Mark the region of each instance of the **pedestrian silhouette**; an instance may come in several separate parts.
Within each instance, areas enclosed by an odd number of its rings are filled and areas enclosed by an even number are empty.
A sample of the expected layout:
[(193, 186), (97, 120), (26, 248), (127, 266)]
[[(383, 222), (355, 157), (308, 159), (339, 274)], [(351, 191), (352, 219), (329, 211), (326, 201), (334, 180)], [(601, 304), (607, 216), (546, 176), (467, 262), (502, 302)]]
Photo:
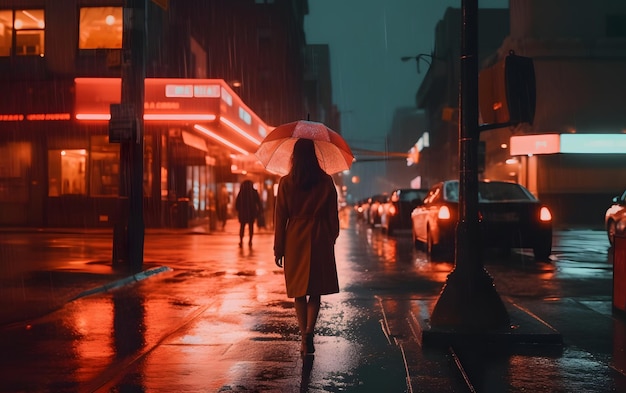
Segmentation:
[(242, 247), (245, 228), (246, 224), (248, 226), (249, 240), (248, 244), (251, 248), (252, 244), (254, 231), (254, 223), (259, 213), (262, 209), (261, 201), (258, 192), (254, 189), (252, 181), (246, 179), (242, 184), (239, 192), (236, 198), (235, 207), (237, 211), (240, 225), (239, 237), (240, 237), (239, 247)]
[(218, 193), (217, 198), (217, 209), (218, 220), (220, 221), (222, 228), (220, 229), (224, 230), (226, 224), (228, 213), (228, 205), (230, 197), (227, 189), (225, 185), (222, 185)]
[(302, 356), (313, 354), (315, 350), (313, 340), (315, 327), (319, 312), (322, 295), (339, 292), (334, 246), (339, 233), (339, 224), (337, 194), (336, 188), (332, 178), (322, 170), (316, 156), (314, 142), (308, 139), (300, 139), (295, 143), (292, 156), (290, 173), (280, 179), (276, 203), (274, 253), (277, 266), (283, 267), (288, 297), (294, 298), (297, 319), (301, 335), (301, 346), (300, 351)]

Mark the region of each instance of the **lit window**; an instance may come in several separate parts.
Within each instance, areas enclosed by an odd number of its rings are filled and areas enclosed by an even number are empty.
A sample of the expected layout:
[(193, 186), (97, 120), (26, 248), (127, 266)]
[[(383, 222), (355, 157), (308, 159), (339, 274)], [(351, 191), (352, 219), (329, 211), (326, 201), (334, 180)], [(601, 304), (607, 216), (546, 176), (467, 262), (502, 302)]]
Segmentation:
[(39, 56), (44, 56), (44, 33), (45, 25), (44, 10), (40, 9), (28, 9), (26, 10), (4, 10), (0, 11), (0, 56), (22, 55)]
[(85, 168), (87, 160), (87, 151), (84, 149), (68, 149), (64, 150), (49, 150), (48, 155), (48, 195), (52, 197), (63, 195), (86, 195), (86, 177)]
[(13, 11), (9, 10), (0, 10), (0, 56), (11, 56), (12, 40), (13, 32), (12, 28), (13, 22)]
[(123, 21), (123, 12), (122, 7), (86, 7), (80, 9), (79, 36), (79, 49), (118, 49), (122, 48)]

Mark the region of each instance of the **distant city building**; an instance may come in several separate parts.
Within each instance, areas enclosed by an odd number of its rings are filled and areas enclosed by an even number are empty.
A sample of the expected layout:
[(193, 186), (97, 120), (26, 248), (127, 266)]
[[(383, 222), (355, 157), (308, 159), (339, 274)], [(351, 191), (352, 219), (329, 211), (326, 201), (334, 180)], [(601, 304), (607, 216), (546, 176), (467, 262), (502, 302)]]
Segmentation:
[[(423, 180), (422, 184), (433, 185), (441, 180), (459, 178), (458, 148), (459, 128), (459, 97), (462, 18), (461, 9), (448, 8), (436, 27), (434, 49), (432, 54), (421, 54), (415, 61), (425, 61), (421, 67), (428, 66), (426, 74), (416, 93), (416, 105), (426, 113), (427, 125), (429, 132), (429, 147), (420, 152), (420, 160), (417, 166), (417, 173)], [(491, 58), (509, 31), (509, 11), (505, 9), (479, 9), (478, 50), (479, 65)]]
[[(562, 0), (548, 3), (538, 0), (510, 0), (510, 10), (479, 9), (479, 63), (482, 69), (504, 59), (510, 52), (533, 59), (536, 79), (536, 109), (533, 123), (482, 131), (480, 136), (484, 149), (483, 178), (521, 182), (553, 209), (556, 225), (601, 226), (604, 213), (612, 197), (620, 192), (626, 182), (626, 113), (622, 110), (626, 105), (622, 86), (626, 85), (626, 3), (605, 0), (591, 4), (582, 0)], [(448, 9), (437, 27), (432, 65), (417, 92), (417, 106), (427, 111), (431, 145), (420, 157), (419, 172), (432, 181), (458, 177), (458, 94), (460, 39), (461, 35), (460, 10)]]
[(605, 211), (613, 197), (623, 190), (626, 179), (626, 102), (623, 85), (626, 86), (626, 3), (604, 0), (591, 4), (582, 0), (561, 0), (548, 3), (537, 0), (510, 0), (511, 22), (510, 33), (496, 53), (494, 60), (503, 59), (510, 51), (533, 59), (536, 78), (536, 112), (532, 125), (522, 124), (512, 129), (500, 129), (481, 134), (486, 143), (487, 157), (485, 176), (491, 178), (504, 178), (521, 182), (551, 207), (557, 224), (570, 225), (602, 226)]
[(418, 183), (421, 188), (427, 186), (426, 179), (422, 179), (421, 175), (417, 168), (420, 160), (420, 155), (430, 144), (423, 142), (429, 140), (429, 134), (426, 122), (426, 117), (424, 112), (413, 107), (405, 107), (403, 108), (397, 108), (394, 114), (390, 130), (387, 136), (386, 150), (388, 154), (386, 164), (386, 178), (389, 183), (386, 191), (390, 192), (394, 189), (399, 188), (408, 188)]

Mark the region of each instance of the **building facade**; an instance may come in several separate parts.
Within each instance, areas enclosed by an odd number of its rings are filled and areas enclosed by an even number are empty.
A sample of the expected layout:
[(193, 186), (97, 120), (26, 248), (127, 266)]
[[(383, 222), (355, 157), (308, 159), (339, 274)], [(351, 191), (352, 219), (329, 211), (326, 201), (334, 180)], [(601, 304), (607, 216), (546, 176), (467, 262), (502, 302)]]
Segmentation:
[[(303, 18), (307, 11), (307, 1), (217, 1), (169, 0), (166, 10), (152, 1), (147, 2), (146, 74), (144, 111), (143, 192), (145, 225), (149, 227), (186, 226), (189, 219), (208, 218), (216, 211), (216, 193), (224, 185), (232, 199), (241, 180), (249, 178), (253, 180), (269, 205), (276, 176), (264, 171), (253, 158), (256, 147), (273, 125), (301, 117), (305, 110), (303, 75), (304, 49)], [(119, 208), (120, 185), (126, 180), (120, 161), (120, 144), (110, 140), (108, 104), (120, 102), (121, 65), (125, 58), (122, 46), (124, 1), (87, 0), (55, 1), (0, 1), (0, 81), (6, 90), (0, 101), (0, 226), (109, 227), (122, 213)], [(220, 21), (220, 26), (207, 30), (208, 21)], [(262, 73), (273, 67), (281, 68), (281, 72)]]
[[(428, 61), (430, 65), (416, 94), (416, 107), (425, 111), (427, 127), (415, 136), (415, 141), (422, 137), (424, 132), (428, 132), (429, 147), (423, 149), (420, 153), (419, 161), (416, 166), (416, 176), (420, 176), (422, 187), (430, 187), (441, 180), (459, 178), (459, 153), (458, 149), (459, 129), (459, 97), (462, 20), (461, 9), (448, 8), (436, 27), (434, 50), (431, 55), (416, 56), (416, 61)], [(509, 12), (505, 9), (479, 9), (478, 50), (479, 65), (489, 60), (501, 44), (509, 30)]]
[[(484, 131), (480, 135), (484, 156), (480, 176), (484, 178), (519, 182), (552, 208), (556, 226), (602, 227), (605, 210), (613, 197), (622, 191), (626, 182), (626, 114), (622, 109), (626, 104), (626, 96), (623, 91), (626, 75), (626, 4), (608, 0), (601, 1), (591, 6), (583, 0), (547, 2), (531, 0), (510, 0), (510, 10), (479, 10), (479, 65), (483, 69), (503, 60), (512, 51), (517, 55), (533, 58), (536, 83), (536, 104), (533, 122)], [(428, 179), (428, 183), (458, 176), (458, 88), (461, 27), (459, 10), (449, 9), (437, 27), (432, 65), (417, 92), (417, 106), (427, 111), (431, 146), (421, 154), (418, 169)]]
[(626, 96), (623, 87), (626, 83), (626, 3), (605, 0), (590, 4), (582, 0), (546, 2), (539, 1), (510, 0), (511, 31), (495, 54), (494, 61), (502, 59), (511, 51), (533, 59), (536, 82), (536, 110), (532, 124), (523, 123), (515, 127), (484, 132), (481, 136), (486, 145), (485, 177), (513, 180), (524, 184), (553, 210), (555, 223), (565, 226), (602, 227), (605, 212), (613, 196), (618, 195), (626, 186), (626, 111)]

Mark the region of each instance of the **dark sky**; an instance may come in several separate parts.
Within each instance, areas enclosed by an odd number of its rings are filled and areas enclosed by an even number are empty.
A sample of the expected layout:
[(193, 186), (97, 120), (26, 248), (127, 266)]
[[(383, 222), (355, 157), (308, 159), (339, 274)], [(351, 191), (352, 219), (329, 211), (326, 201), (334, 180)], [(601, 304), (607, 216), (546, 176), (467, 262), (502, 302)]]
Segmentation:
[[(434, 48), (434, 29), (448, 7), (461, 8), (461, 0), (309, 0), (309, 14), (305, 19), (305, 31), (308, 44), (328, 44), (330, 48), (333, 98), (341, 113), (341, 131), (352, 148), (385, 151), (385, 138), (391, 125), (394, 111), (399, 107), (415, 107), (415, 94), (429, 65), (420, 63), (421, 73), (417, 73), (415, 61), (401, 62), (401, 56), (414, 56), (421, 53), (430, 54)], [(349, 176), (358, 175), (362, 182), (350, 186), (351, 198), (364, 198), (377, 193), (390, 191), (392, 185), (385, 182), (385, 165), (381, 162), (354, 164)], [(508, 0), (479, 0), (479, 8), (508, 8)]]
[[(305, 18), (306, 43), (315, 44), (325, 43), (330, 44), (334, 102), (342, 113), (342, 132), (350, 142), (360, 148), (375, 149), (384, 149), (384, 138), (389, 129), (394, 111), (397, 107), (414, 105), (415, 93), (428, 68), (427, 64), (421, 63), (421, 73), (417, 74), (415, 61), (403, 62), (399, 59), (403, 56), (412, 56), (422, 53), (430, 54), (434, 47), (434, 28), (448, 7), (461, 8), (461, 1), (438, 0), (309, 0), (309, 15)], [(480, 8), (508, 8), (508, 0), (482, 0), (478, 3)]]

